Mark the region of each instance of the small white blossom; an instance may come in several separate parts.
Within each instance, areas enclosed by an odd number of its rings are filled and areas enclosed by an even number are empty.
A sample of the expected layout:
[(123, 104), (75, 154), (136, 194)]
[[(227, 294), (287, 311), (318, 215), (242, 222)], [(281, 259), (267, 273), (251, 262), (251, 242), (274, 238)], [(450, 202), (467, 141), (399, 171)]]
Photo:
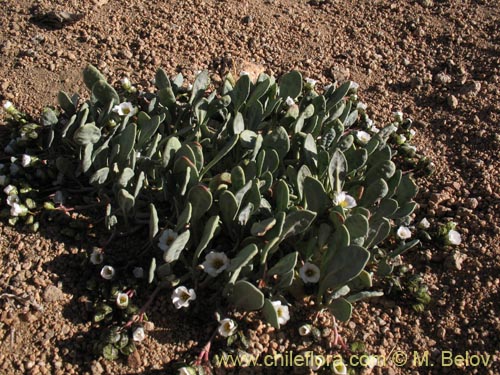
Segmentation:
[(134, 330), (132, 335), (133, 341), (139, 342), (143, 341), (145, 337), (145, 333), (143, 327), (139, 327)]
[(143, 278), (144, 276), (144, 271), (142, 267), (135, 267), (133, 270), (133, 274), (135, 278)]
[(276, 312), (278, 317), (278, 321), (280, 325), (284, 325), (285, 324), (289, 321), (290, 317), (289, 310), (288, 306), (284, 305), (282, 305), (281, 301), (272, 301), (272, 304)]
[(59, 190), (55, 192), (53, 198), (53, 202), (56, 204), (63, 204), (64, 202), (64, 195), (62, 191)]
[(188, 84), (187, 89), (189, 91), (191, 91), (193, 87), (193, 85), (192, 84)]
[(313, 354), (311, 358), (310, 356), (309, 362), (309, 366), (312, 371), (317, 371), (322, 367), (325, 365), (326, 361), (324, 356), (320, 355), (315, 355)]
[(158, 245), (161, 250), (166, 251), (168, 250), (170, 246), (175, 240), (178, 236), (177, 232), (174, 231), (170, 229), (165, 229), (162, 233), (159, 238), (159, 240)]
[(215, 277), (224, 271), (228, 267), (230, 263), (229, 259), (225, 253), (221, 252), (216, 252), (212, 251), (206, 255), (205, 260), (202, 264), (205, 272), (209, 274), (210, 276)]
[(26, 168), (26, 167), (30, 166), (32, 159), (30, 155), (24, 154), (22, 156), (22, 163), (21, 161), (22, 166)]
[[(101, 264), (102, 263), (104, 259), (102, 251), (96, 248), (95, 247), (90, 257), (90, 262), (95, 265)], [(104, 269), (104, 267), (102, 271), (101, 272), (101, 276)], [(112, 271), (114, 276), (114, 268)], [(111, 266), (107, 266), (105, 267), (109, 267)], [(107, 277), (102, 276), (105, 278)]]
[(395, 121), (400, 122), (404, 121), (403, 120), (403, 113), (401, 111), (397, 111), (392, 114)]
[(131, 87), (131, 83), (129, 79), (130, 78), (125, 77), (120, 80), (121, 85), (124, 90), (129, 90)]
[(176, 309), (179, 309), (183, 307), (188, 307), (190, 302), (196, 299), (196, 294), (193, 288), (188, 290), (185, 286), (178, 286), (173, 292), (171, 296), (172, 301)]
[(290, 107), (294, 105), (295, 103), (294, 99), (289, 96), (286, 99), (286, 104)]
[(3, 108), (8, 112), (14, 108), (13, 103), (9, 101), (5, 101), (3, 105)]
[(10, 167), (10, 174), (13, 176), (17, 175), (20, 170), (20, 167), (16, 164), (11, 164)]
[(356, 137), (360, 143), (365, 144), (366, 144), (370, 141), (371, 137), (370, 134), (364, 131), (357, 131), (356, 133)]
[(222, 320), (221, 319), (218, 329), (219, 334), (224, 337), (228, 337), (234, 334), (237, 328), (237, 325), (234, 320), (227, 318)]
[(416, 132), (416, 130), (412, 129), (410, 129), (409, 132), (412, 137), (415, 136)]
[(24, 206), (17, 203), (13, 203), (11, 207), (10, 214), (11, 216), (16, 217), (21, 216), (25, 216), (27, 212), (27, 208)]
[(8, 184), (3, 190), (5, 194), (9, 195), (14, 194), (12, 195), (17, 195), (17, 188), (15, 186)]
[(430, 223), (427, 218), (424, 218), (419, 222), (418, 227), (422, 229), (428, 229), (430, 227)]
[(365, 112), (367, 108), (367, 104), (362, 102), (358, 102), (356, 108), (358, 111)]
[(345, 192), (341, 192), (336, 194), (333, 202), (334, 204), (343, 208), (349, 209), (354, 207), (357, 205), (356, 200)]
[(20, 199), (19, 199), (18, 195), (12, 194), (13, 195), (9, 195), (6, 200), (7, 206), (8, 204), (11, 208), (14, 204), (16, 204), (20, 203)]
[(306, 336), (310, 334), (311, 332), (311, 328), (310, 324), (305, 324), (298, 328), (298, 330), (300, 335), (302, 336)]
[(128, 294), (124, 293), (118, 293), (116, 300), (116, 302), (117, 306), (121, 309), (123, 309), (127, 308), (129, 302), (129, 298)]
[(376, 356), (370, 355), (366, 358), (366, 360), (362, 365), (369, 369), (373, 369), (378, 364), (378, 360)]
[(407, 140), (406, 136), (405, 136), (402, 134), (400, 134), (399, 137), (399, 143), (402, 144), (406, 142)]
[(121, 116), (131, 116), (135, 115), (138, 111), (136, 107), (134, 107), (132, 103), (128, 102), (124, 102), (117, 105), (115, 105), (112, 110), (114, 112)]
[(316, 283), (319, 281), (320, 277), (320, 269), (315, 265), (311, 263), (307, 262), (299, 269), (299, 274), (304, 283)]
[(347, 375), (347, 369), (344, 363), (340, 360), (336, 360), (333, 364), (332, 369), (333, 369), (333, 373), (337, 375)]
[(447, 235), (447, 237), (446, 239), (448, 244), (453, 245), (460, 245), (462, 241), (461, 236), (461, 235), (458, 231), (454, 230), (450, 230)]
[(306, 78), (306, 82), (310, 87), (314, 87), (316, 85), (317, 81), (317, 80), (310, 78)]
[(0, 175), (0, 186), (5, 186), (5, 183), (6, 185), (8, 179), (7, 176), (3, 175)]
[(250, 73), (246, 71), (241, 71), (240, 74), (240, 76), (246, 76), (244, 75), (249, 76), (250, 74)]
[(397, 231), (397, 235), (400, 239), (405, 240), (411, 238), (411, 232), (409, 228), (404, 226), (400, 226)]
[(102, 275), (100, 276), (107, 280), (111, 280), (115, 275), (115, 269), (111, 266), (107, 265), (103, 267), (100, 274)]

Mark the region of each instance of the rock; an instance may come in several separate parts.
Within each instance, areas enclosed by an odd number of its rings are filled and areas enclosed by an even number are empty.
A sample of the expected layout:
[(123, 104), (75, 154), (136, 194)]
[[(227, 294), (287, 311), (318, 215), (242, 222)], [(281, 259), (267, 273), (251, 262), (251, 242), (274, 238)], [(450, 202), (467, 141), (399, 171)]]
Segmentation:
[(128, 356), (127, 361), (128, 366), (132, 368), (137, 368), (141, 366), (142, 364), (141, 357), (136, 349), (132, 354)]
[(60, 289), (53, 285), (50, 285), (45, 288), (43, 295), (43, 298), (45, 302), (55, 302), (61, 300), (64, 296), (63, 292)]
[(465, 254), (460, 253), (460, 252), (455, 250), (446, 258), (444, 263), (445, 267), (449, 269), (460, 270), (462, 269), (462, 264), (467, 257)]
[(449, 107), (453, 109), (457, 108), (459, 103), (457, 98), (453, 95), (449, 95), (446, 100)]
[(249, 24), (253, 22), (253, 17), (249, 15), (243, 17), (242, 22), (245, 24)]
[(441, 73), (436, 74), (434, 78), (434, 81), (440, 84), (444, 84), (442, 85), (448, 84), (452, 82), (452, 77), (447, 74), (443, 72), (439, 72)]
[(476, 209), (478, 207), (479, 203), (477, 199), (475, 198), (468, 198), (465, 203), (466, 207), (467, 207), (471, 209)]
[(100, 363), (100, 362), (95, 361), (97, 362), (92, 363), (91, 367), (91, 371), (92, 375), (100, 375), (104, 373), (104, 369)]
[(459, 92), (463, 95), (467, 95), (474, 96), (478, 94), (480, 92), (481, 88), (481, 83), (477, 81), (467, 81), (462, 87)]
[(339, 82), (344, 82), (349, 80), (350, 76), (350, 69), (339, 66), (335, 66), (330, 69), (330, 77)]

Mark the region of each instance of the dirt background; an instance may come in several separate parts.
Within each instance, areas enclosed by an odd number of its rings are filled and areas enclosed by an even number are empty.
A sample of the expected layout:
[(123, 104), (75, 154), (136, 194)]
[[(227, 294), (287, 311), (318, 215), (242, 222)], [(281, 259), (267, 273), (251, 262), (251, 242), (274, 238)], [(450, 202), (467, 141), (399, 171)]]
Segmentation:
[[(421, 181), (419, 218), (427, 216), (434, 226), (454, 218), (465, 241), (453, 250), (431, 245), (415, 250), (405, 257), (416, 273), (423, 273), (433, 300), (424, 313), (415, 313), (408, 304), (385, 297), (369, 303), (359, 304), (352, 321), (340, 328), (348, 342), (363, 341), (372, 354), (388, 354), (401, 349), (411, 357), (408, 366), (376, 368), (374, 374), (500, 374), (500, 302), (500, 228), (499, 153), (500, 13), (497, 1), (397, 0), (254, 0), (144, 1), (140, 0), (46, 1), (4, 0), (0, 2), (0, 99), (13, 101), (17, 107), (34, 115), (45, 105), (54, 104), (58, 90), (84, 93), (80, 73), (87, 63), (92, 63), (114, 81), (126, 76), (144, 88), (150, 88), (155, 69), (161, 65), (170, 75), (181, 71), (190, 81), (197, 70), (209, 69), (216, 84), (227, 71), (255, 70), (260, 66), (268, 73), (278, 75), (295, 68), (322, 84), (350, 79), (360, 83), (359, 95), (368, 105), (369, 115), (380, 125), (390, 120), (391, 112), (400, 110), (415, 120), (416, 144), (438, 166), (434, 176)], [(88, 243), (70, 244), (58, 235), (58, 228), (49, 225), (43, 234), (33, 235), (19, 232), (0, 224), (0, 291), (28, 299), (24, 300), (2, 295), (0, 302), (0, 374), (174, 374), (170, 363), (197, 354), (213, 328), (191, 316), (177, 316), (166, 297), (154, 304), (149, 335), (129, 361), (110, 362), (92, 357), (92, 339), (85, 297), (85, 276), (94, 270), (81, 270), (89, 251)], [(297, 335), (300, 311), (292, 311), (292, 321), (278, 334), (256, 323), (247, 327), (255, 352), (298, 350), (306, 344)], [(441, 367), (441, 352), (448, 350), (455, 354), (492, 354), (489, 366)], [(46, 24), (29, 21), (32, 16), (50, 11), (65, 11), (84, 14), (82, 20), (54, 31)], [(220, 370), (216, 373), (309, 373), (304, 369), (253, 369), (240, 371)], [(412, 352), (430, 351), (429, 368), (410, 365)]]

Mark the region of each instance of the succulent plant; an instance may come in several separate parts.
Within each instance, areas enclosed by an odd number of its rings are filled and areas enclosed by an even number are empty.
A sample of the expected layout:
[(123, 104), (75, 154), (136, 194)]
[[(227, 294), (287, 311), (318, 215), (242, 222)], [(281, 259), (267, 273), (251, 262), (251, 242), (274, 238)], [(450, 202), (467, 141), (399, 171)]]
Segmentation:
[[(408, 222), (417, 205), (413, 200), (418, 190), (410, 173), (403, 172), (395, 162), (395, 157), (407, 157), (392, 135), (407, 131), (400, 118), (379, 130), (370, 126), (364, 106), (358, 102), (356, 84), (348, 82), (318, 94), (314, 85), (304, 84), (300, 72), (289, 72), (278, 81), (263, 73), (253, 83), (247, 74), (236, 80), (229, 75), (219, 90), (210, 87), (208, 71), (201, 72), (188, 90), (181, 75), (171, 80), (161, 68), (155, 75), (156, 92), (126, 92), (127, 102), (96, 68), (89, 66), (82, 73), (91, 97), (87, 100), (61, 92), (58, 97), (60, 110), (46, 108), (39, 122), (17, 121), (11, 149), (15, 155), (26, 153), (37, 157), (33, 175), (22, 170), (20, 181), (40, 191), (47, 185), (70, 196), (76, 185), (84, 189), (88, 201), (100, 202), (107, 229), (148, 226), (152, 263), (147, 279), (150, 283), (168, 281), (175, 285), (182, 283), (209, 290), (216, 299), (244, 310), (261, 310), (269, 323), (278, 328), (280, 320), (274, 302), (286, 304), (290, 290), (304, 287), (298, 271), (305, 262), (319, 269), (319, 278), (306, 287), (315, 296), (318, 309), (329, 308), (339, 320), (350, 319), (353, 302), (381, 294), (371, 290), (373, 270), (380, 264), (381, 271), (390, 272), (390, 260), (415, 245), (416, 241), (404, 242), (397, 248), (388, 239), (397, 227)], [(47, 197), (31, 194), (37, 205), (40, 209)]]

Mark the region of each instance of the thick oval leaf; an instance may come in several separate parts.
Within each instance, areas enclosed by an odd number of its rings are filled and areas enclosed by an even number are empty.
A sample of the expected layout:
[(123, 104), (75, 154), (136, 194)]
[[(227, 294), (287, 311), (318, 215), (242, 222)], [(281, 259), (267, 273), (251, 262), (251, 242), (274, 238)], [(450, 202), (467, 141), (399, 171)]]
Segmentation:
[(254, 244), (250, 244), (243, 248), (231, 261), (229, 266), (227, 270), (229, 272), (234, 272), (240, 269), (248, 264), (258, 253), (258, 247)]
[(294, 99), (298, 97), (302, 91), (302, 77), (300, 73), (296, 71), (292, 71), (282, 76), (279, 82), (279, 97), (286, 99), (288, 96)]
[(219, 226), (219, 216), (217, 215), (209, 218), (206, 223), (203, 232), (202, 237), (195, 251), (193, 259), (193, 266), (195, 266), (201, 254), (206, 248), (214, 236), (215, 233)]
[(306, 210), (300, 210), (298, 211), (294, 211), (286, 216), (281, 237), (282, 239), (299, 234), (305, 231), (309, 227), (316, 217), (316, 213)]
[(339, 321), (346, 322), (351, 318), (352, 312), (352, 307), (351, 303), (347, 300), (343, 298), (339, 298), (339, 299), (333, 301), (328, 307), (330, 311)]
[(169, 247), (164, 253), (163, 258), (166, 263), (171, 263), (175, 261), (179, 258), (181, 253), (185, 248), (190, 238), (190, 231), (188, 230), (179, 235), (172, 243)]
[(231, 293), (230, 298), (231, 303), (244, 310), (249, 311), (258, 310), (262, 308), (264, 304), (264, 294), (258, 289), (253, 285), (247, 281), (241, 280), (235, 283)]
[(101, 136), (101, 130), (95, 126), (95, 123), (88, 123), (76, 129), (73, 136), (73, 140), (80, 146), (84, 146), (88, 144), (95, 144), (100, 140)]
[(298, 257), (298, 252), (296, 251), (285, 256), (278, 261), (272, 268), (268, 270), (268, 274), (269, 276), (276, 275), (283, 275), (293, 270), (295, 267), (297, 263)]

